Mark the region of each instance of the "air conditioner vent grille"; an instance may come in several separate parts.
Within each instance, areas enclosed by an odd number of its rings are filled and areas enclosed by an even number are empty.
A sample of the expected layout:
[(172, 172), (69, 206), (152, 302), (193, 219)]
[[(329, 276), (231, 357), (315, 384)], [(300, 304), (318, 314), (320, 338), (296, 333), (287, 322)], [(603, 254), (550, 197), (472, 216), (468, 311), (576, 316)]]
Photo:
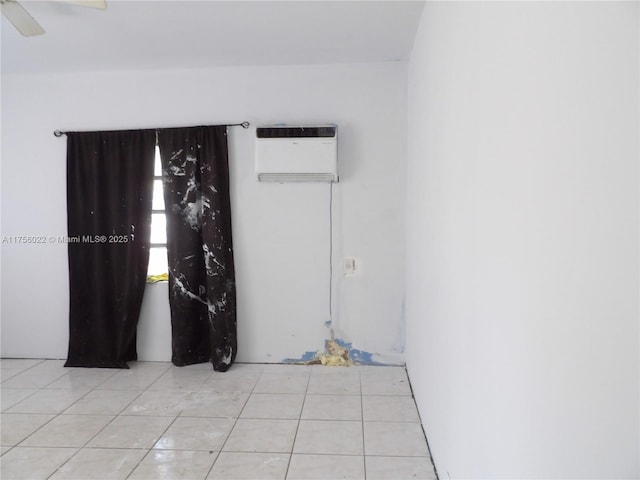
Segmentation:
[(337, 182), (338, 180), (336, 175), (329, 173), (259, 173), (258, 176), (259, 181), (268, 182), (276, 182), (280, 183), (289, 182)]
[(321, 127), (257, 127), (256, 132), (257, 138), (332, 138), (336, 136), (336, 126), (323, 126)]

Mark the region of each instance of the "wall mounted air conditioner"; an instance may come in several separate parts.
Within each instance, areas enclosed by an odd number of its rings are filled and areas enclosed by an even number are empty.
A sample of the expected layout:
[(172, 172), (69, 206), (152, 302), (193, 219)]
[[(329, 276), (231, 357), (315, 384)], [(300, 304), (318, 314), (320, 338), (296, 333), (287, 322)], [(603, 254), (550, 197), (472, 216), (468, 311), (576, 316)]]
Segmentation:
[(324, 125), (322, 126), (264, 126), (256, 128), (256, 171), (259, 181), (286, 182), (338, 182), (337, 163), (337, 125)]

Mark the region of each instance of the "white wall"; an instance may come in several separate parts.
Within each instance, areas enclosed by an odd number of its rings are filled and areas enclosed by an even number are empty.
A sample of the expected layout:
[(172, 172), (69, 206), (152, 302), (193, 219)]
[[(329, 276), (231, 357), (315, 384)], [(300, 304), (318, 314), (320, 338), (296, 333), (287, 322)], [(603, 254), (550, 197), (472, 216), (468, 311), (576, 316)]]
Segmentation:
[[(406, 145), (406, 64), (392, 63), (334, 66), (244, 67), (195, 70), (108, 72), (44, 75), (3, 75), (2, 82), (2, 235), (64, 235), (66, 231), (65, 139), (52, 136), (54, 129), (85, 130), (176, 126), (251, 121), (252, 130), (230, 129), (230, 152), (234, 238), (237, 276), (239, 345), (238, 360), (276, 362), (322, 348), (329, 332), (324, 323), (329, 320), (329, 184), (257, 184), (254, 172), (254, 125), (276, 123), (338, 123), (341, 182), (334, 187), (334, 325), (337, 336), (387, 362), (403, 362), (402, 318), (404, 238), (404, 194)], [(2, 244), (2, 355), (12, 357), (65, 357), (67, 348), (68, 291), (66, 245), (47, 244), (38, 246)], [(148, 286), (140, 328), (140, 359), (159, 360), (170, 358), (166, 285)], [(345, 279), (339, 270), (343, 252), (363, 259), (363, 276)]]
[(496, 479), (501, 478), (639, 478), (639, 445), (639, 267), (639, 123), (638, 2), (617, 3), (491, 2), (427, 2), (409, 66), (408, 93), (407, 365), (440, 478)]

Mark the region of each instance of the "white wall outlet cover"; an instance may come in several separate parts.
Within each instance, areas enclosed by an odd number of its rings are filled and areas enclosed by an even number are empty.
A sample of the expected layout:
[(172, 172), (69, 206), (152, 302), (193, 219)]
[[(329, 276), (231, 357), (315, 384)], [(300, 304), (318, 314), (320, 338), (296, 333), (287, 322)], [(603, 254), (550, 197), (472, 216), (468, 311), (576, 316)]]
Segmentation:
[(345, 276), (355, 276), (360, 274), (361, 270), (361, 260), (357, 258), (353, 257), (345, 257), (343, 260), (343, 272)]

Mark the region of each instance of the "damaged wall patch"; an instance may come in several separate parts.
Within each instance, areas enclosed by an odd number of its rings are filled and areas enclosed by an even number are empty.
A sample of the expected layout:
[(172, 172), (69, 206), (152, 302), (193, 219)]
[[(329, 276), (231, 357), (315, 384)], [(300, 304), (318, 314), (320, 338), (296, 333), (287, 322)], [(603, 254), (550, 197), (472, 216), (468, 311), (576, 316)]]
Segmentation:
[(301, 358), (297, 359), (288, 358), (284, 360), (284, 363), (291, 363), (312, 365), (317, 364), (328, 366), (372, 365), (383, 365), (385, 364), (374, 361), (372, 353), (352, 348), (352, 344), (339, 339), (325, 340), (325, 351), (309, 352), (304, 353)]

